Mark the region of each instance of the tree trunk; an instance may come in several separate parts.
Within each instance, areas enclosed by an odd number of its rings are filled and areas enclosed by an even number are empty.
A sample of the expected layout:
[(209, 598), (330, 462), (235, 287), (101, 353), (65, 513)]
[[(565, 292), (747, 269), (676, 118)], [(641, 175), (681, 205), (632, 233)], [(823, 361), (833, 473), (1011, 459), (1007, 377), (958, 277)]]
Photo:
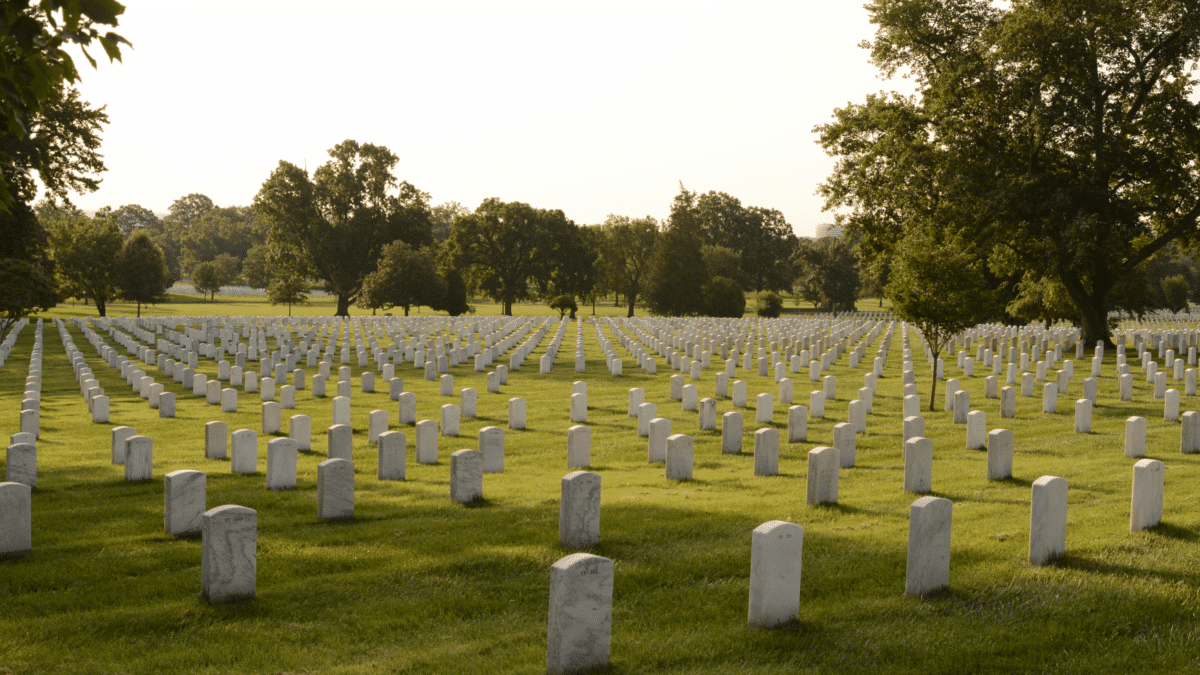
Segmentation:
[(1080, 312), (1081, 341), (1088, 346), (1094, 346), (1097, 341), (1102, 341), (1106, 348), (1115, 348), (1111, 335), (1108, 322), (1107, 302), (1103, 299), (1089, 297), (1083, 302), (1077, 302), (1077, 308)]
[(634, 317), (635, 309), (635, 305), (637, 294), (631, 292), (628, 296), (628, 306), (627, 317), (630, 318)]
[(137, 317), (140, 318), (140, 309), (141, 303), (139, 299), (137, 302)]
[(404, 309), (405, 315), (406, 317), (410, 315), (410, 306), (408, 305), (404, 305)]
[(99, 318), (100, 317), (106, 317), (106, 301), (102, 299), (98, 298), (95, 300)]
[(334, 316), (338, 316), (349, 317), (349, 312), (350, 299), (349, 295), (339, 293), (337, 297), (337, 308)]
[(502, 301), (502, 315), (507, 316), (512, 316), (512, 300), (506, 299)]
[(932, 380), (930, 399), (930, 405), (929, 409), (932, 413), (936, 411), (934, 402), (936, 397), (937, 371), (937, 362), (940, 355), (940, 350), (933, 352), (933, 359), (931, 367)]

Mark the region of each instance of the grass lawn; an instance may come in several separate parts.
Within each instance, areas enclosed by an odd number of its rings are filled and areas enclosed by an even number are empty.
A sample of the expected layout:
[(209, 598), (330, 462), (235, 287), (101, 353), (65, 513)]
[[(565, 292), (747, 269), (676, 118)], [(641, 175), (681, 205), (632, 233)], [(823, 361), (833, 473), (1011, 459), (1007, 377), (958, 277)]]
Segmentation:
[[(806, 453), (831, 441), (869, 367), (850, 369), (844, 357), (831, 369), (840, 384), (823, 420), (810, 420), (808, 442), (782, 445), (778, 477), (753, 476), (753, 407), (746, 411), (742, 455), (721, 455), (719, 430), (698, 432), (698, 417), (669, 398), (669, 371), (660, 360), (658, 376), (643, 375), (606, 326), (604, 336), (625, 359), (624, 378), (608, 377), (592, 322), (582, 324), (588, 372), (573, 372), (576, 323), (569, 323), (552, 374), (536, 373), (550, 334), (497, 396), (470, 366), (453, 367), (454, 388), (478, 390), (478, 417), (462, 420), (459, 438), (441, 438), (438, 464), (416, 464), (411, 425), (400, 425), (388, 393), (361, 394), (354, 366), (355, 519), (324, 523), (316, 515), (316, 466), (324, 457), (332, 400), (297, 391), (297, 411), (312, 416), (313, 452), (300, 453), (297, 489), (279, 492), (265, 490), (265, 436), (259, 435), (259, 474), (233, 475), (227, 461), (204, 459), (204, 422), (225, 419), (231, 429), (261, 429), (258, 396), (239, 392), (239, 413), (224, 413), (148, 368), (178, 399), (176, 419), (161, 419), (100, 358), (75, 327), (69, 333), (112, 400), (110, 424), (92, 424), (53, 322), (44, 329), (42, 420), (31, 557), (0, 564), (0, 673), (537, 673), (545, 670), (549, 565), (567, 553), (557, 543), (560, 481), (566, 473), (566, 434), (572, 381), (588, 381), (593, 470), (602, 476), (601, 542), (592, 552), (615, 560), (612, 673), (1109, 673), (1194, 671), (1200, 664), (1200, 509), (1200, 455), (1179, 454), (1180, 425), (1163, 421), (1162, 407), (1136, 366), (1134, 402), (1117, 402), (1115, 353), (1106, 354), (1091, 435), (1073, 434), (1073, 410), (1089, 367), (1082, 361), (1056, 415), (1041, 413), (1041, 397), (1017, 399), (1017, 419), (1001, 420), (998, 399), (985, 399), (983, 367), (968, 379), (949, 362), (946, 377), (957, 377), (993, 427), (1014, 430), (1014, 477), (1003, 481), (986, 481), (986, 452), (965, 449), (965, 428), (943, 412), (923, 412), (934, 447), (934, 495), (954, 501), (950, 589), (924, 601), (904, 596), (909, 505), (919, 496), (902, 492), (901, 337), (898, 328), (853, 468), (840, 471), (839, 504), (815, 508), (805, 505)], [(208, 507), (236, 503), (258, 511), (257, 599), (241, 605), (210, 607), (200, 599), (200, 542), (163, 534), (163, 475), (181, 468), (207, 472)], [(746, 628), (751, 530), (776, 518), (805, 528), (800, 621), (773, 632)], [(476, 445), (479, 428), (506, 425), (506, 401), (515, 395), (528, 399), (528, 429), (507, 431), (505, 472), (484, 475), (484, 502), (464, 507), (449, 500), (449, 454)], [(1163, 526), (1133, 535), (1128, 530), (1132, 460), (1122, 455), (1125, 419), (1133, 414), (1149, 419), (1147, 455), (1167, 464)], [(1063, 476), (1070, 484), (1066, 559), (1039, 569), (1027, 564), (1031, 483), (1042, 475)], [(695, 435), (694, 481), (666, 481), (662, 464), (647, 464), (647, 445), (625, 410), (630, 387), (642, 387), (675, 432)], [(367, 413), (387, 409), (392, 428), (408, 434), (407, 481), (376, 480), (376, 449), (367, 442)], [(110, 428), (125, 424), (154, 439), (153, 481), (130, 484), (110, 461)], [(34, 332), (27, 325), (0, 375), (0, 416), (15, 433)], [(215, 303), (173, 303), (143, 310), (163, 316), (287, 312), (264, 301), (221, 299)], [(417, 397), (418, 419), (436, 419), (445, 398), (408, 363), (396, 370)], [(737, 369), (751, 395), (779, 392), (773, 379)], [(807, 406), (808, 372), (795, 375), (796, 402)], [(715, 369), (696, 382), (700, 397), (714, 397)], [(786, 442), (786, 406), (776, 400), (773, 422)], [(67, 305), (47, 316), (89, 316), (94, 308)], [(917, 380), (928, 409), (929, 373), (918, 369)], [(328, 316), (331, 301), (293, 309)], [(517, 313), (546, 313), (545, 305), (517, 305)], [(1181, 411), (1200, 408), (1197, 397), (1182, 397)], [(215, 377), (215, 362), (202, 358), (200, 371)], [(718, 400), (718, 416), (734, 408), (728, 398)], [(133, 310), (113, 303), (110, 315)]]

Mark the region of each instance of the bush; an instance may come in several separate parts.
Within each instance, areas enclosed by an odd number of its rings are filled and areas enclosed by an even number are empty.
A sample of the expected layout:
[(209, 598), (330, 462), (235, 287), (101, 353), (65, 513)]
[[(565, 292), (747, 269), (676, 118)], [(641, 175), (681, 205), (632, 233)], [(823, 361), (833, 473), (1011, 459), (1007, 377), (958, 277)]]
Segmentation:
[(744, 293), (738, 284), (729, 278), (717, 276), (712, 278), (702, 289), (706, 315), (713, 317), (741, 318), (744, 314), (746, 302)]
[(783, 303), (782, 297), (772, 291), (765, 291), (758, 294), (757, 299), (757, 308), (756, 312), (759, 317), (776, 318), (780, 316)]
[(571, 319), (576, 318), (576, 313), (578, 309), (576, 302), (573, 296), (564, 294), (556, 297), (551, 300), (549, 304), (550, 308), (560, 310), (560, 320), (569, 310)]

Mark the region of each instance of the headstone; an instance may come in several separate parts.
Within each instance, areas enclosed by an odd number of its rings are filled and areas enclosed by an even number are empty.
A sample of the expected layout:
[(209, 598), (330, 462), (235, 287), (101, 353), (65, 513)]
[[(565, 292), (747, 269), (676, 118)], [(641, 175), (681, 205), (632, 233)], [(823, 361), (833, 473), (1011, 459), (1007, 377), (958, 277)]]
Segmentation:
[(116, 426), (111, 431), (111, 463), (115, 465), (123, 465), (125, 461), (126, 440), (137, 434), (133, 427), (125, 426)]
[[(959, 381), (955, 378), (947, 379), (944, 395), (944, 412), (953, 412), (955, 409), (955, 396), (959, 389)], [(956, 418), (955, 423), (959, 423)], [(966, 423), (964, 419), (961, 423)]]
[(1180, 394), (1178, 390), (1174, 389), (1169, 389), (1165, 391), (1164, 402), (1164, 421), (1169, 422), (1175, 422), (1179, 420), (1179, 414)]
[(831, 447), (816, 447), (808, 452), (807, 497), (807, 504), (814, 506), (828, 503), (836, 504), (838, 500), (838, 475), (840, 462), (838, 449)]
[(834, 441), (832, 446), (838, 449), (840, 467), (845, 468), (850, 468), (855, 466), (856, 453), (856, 434), (852, 425), (848, 423), (839, 423), (834, 425), (833, 434)]
[(337, 520), (354, 518), (354, 464), (350, 459), (336, 458), (319, 462), (317, 469), (317, 502), (318, 518), (325, 520)]
[(966, 424), (968, 414), (970, 411), (970, 392), (965, 390), (957, 390), (953, 397), (953, 418), (954, 424)]
[(745, 408), (747, 406), (748, 386), (746, 382), (742, 380), (735, 380), (733, 384), (733, 389), (732, 402), (735, 407)]
[[(259, 380), (260, 397), (262, 402), (269, 402), (275, 400), (275, 379), (271, 377), (264, 377)], [(197, 374), (194, 379), (198, 380), (204, 376)]]
[(774, 428), (763, 428), (757, 430), (754, 435), (754, 475), (767, 476), (778, 475), (779, 457), (779, 430)]
[(774, 519), (753, 529), (750, 573), (749, 610), (748, 624), (751, 629), (772, 629), (798, 620), (800, 598), (803, 543), (803, 529), (798, 525)]
[(515, 397), (508, 400), (508, 423), (510, 429), (519, 430), (526, 428), (526, 400), (523, 398)]
[(1133, 385), (1133, 378), (1132, 374), (1122, 374), (1119, 379), (1119, 400), (1124, 401), (1132, 401)]
[(398, 424), (416, 424), (416, 396), (414, 392), (404, 392), (400, 394), (398, 401)]
[(502, 473), (504, 469), (504, 449), (505, 433), (503, 428), (494, 426), (487, 426), (479, 429), (479, 448), (483, 455), (483, 473)]
[(1127, 458), (1139, 458), (1145, 456), (1146, 442), (1147, 422), (1145, 418), (1137, 416), (1131, 416), (1126, 420), (1125, 432), (1124, 453)]
[(483, 465), (482, 453), (477, 450), (461, 449), (451, 454), (451, 466), (450, 495), (452, 500), (459, 503), (468, 503), (483, 500), (482, 485)]
[(923, 437), (925, 426), (923, 417), (919, 416), (909, 416), (904, 418), (903, 423), (903, 428), (902, 437), (904, 442), (916, 437)]
[(26, 485), (31, 488), (36, 488), (37, 476), (37, 452), (36, 445), (32, 443), (14, 443), (7, 446), (6, 455), (6, 481)]
[(1092, 413), (1092, 403), (1089, 399), (1084, 398), (1076, 400), (1075, 413), (1075, 433), (1085, 434), (1091, 433)]
[(203, 516), (206, 509), (206, 473), (193, 470), (177, 470), (166, 474), (164, 478), (164, 529), (167, 534), (178, 537), (200, 536), (203, 528)]
[(289, 419), (289, 437), (296, 443), (298, 451), (307, 451), (311, 450), (311, 417), (307, 415), (292, 415)]
[(910, 508), (910, 519), (905, 594), (914, 597), (924, 597), (937, 593), (948, 586), (952, 512), (952, 504), (949, 499), (927, 496), (916, 500)]
[(223, 505), (203, 513), (202, 539), (201, 596), (211, 605), (229, 604), (251, 600), (255, 597), (256, 571), (257, 513), (252, 509), (235, 505)]
[(918, 395), (909, 394), (911, 395), (905, 395), (902, 400), (903, 417), (920, 416), (920, 399)]
[(638, 408), (638, 435), (644, 437), (648, 436), (649, 432), (649, 422), (653, 419), (657, 418), (657, 408), (655, 403), (642, 403)]
[(788, 413), (788, 443), (806, 442), (807, 438), (808, 408), (798, 405), (789, 406)]
[(742, 413), (733, 411), (723, 413), (722, 420), (722, 454), (736, 454), (740, 453), (742, 448), (743, 418)]
[(336, 425), (340, 424), (351, 425), (351, 398), (344, 396), (337, 396), (332, 401), (332, 424)]
[(252, 474), (257, 472), (257, 432), (247, 429), (235, 430), (231, 435), (231, 472), (239, 474)]
[[(222, 421), (210, 421), (205, 424), (205, 458), (225, 460), (227, 456), (228, 423)], [(205, 510), (201, 508), (201, 513)]]
[(671, 434), (671, 420), (666, 418), (656, 418), (651, 420), (648, 426), (648, 462), (666, 462), (666, 445), (667, 439)]
[(436, 464), (438, 460), (438, 423), (434, 420), (421, 420), (415, 424), (415, 450), (418, 463), (423, 464)]
[(448, 437), (457, 437), (459, 434), (461, 412), (458, 404), (443, 404), (440, 409), (441, 431), (442, 435)]
[(929, 493), (932, 489), (932, 456), (933, 444), (931, 439), (921, 436), (916, 436), (905, 440), (903, 448), (904, 470), (904, 491), (921, 494)]
[(1003, 480), (1012, 477), (1013, 445), (1013, 434), (1011, 430), (1005, 429), (995, 429), (988, 433), (987, 462), (987, 480)]
[(700, 400), (699, 405), (699, 430), (703, 431), (716, 429), (716, 417), (717, 401), (713, 398), (705, 398)]
[(394, 401), (398, 401), (400, 396), (404, 391), (404, 380), (401, 378), (394, 377), (388, 381), (389, 385), (389, 398)]
[(126, 440), (124, 471), (125, 480), (131, 482), (150, 480), (152, 476), (153, 454), (153, 441), (150, 437), (135, 435)]
[(986, 439), (986, 412), (982, 411), (970, 411), (967, 416), (966, 449), (981, 449), (985, 447)]
[(607, 558), (584, 553), (574, 553), (558, 560), (551, 570), (547, 649), (547, 675), (563, 675), (607, 667), (609, 663), (611, 635), (614, 562)]
[(8, 481), (0, 483), (0, 560), (24, 558), (32, 553), (32, 508), (31, 487), (23, 483)]
[(267, 434), (275, 434), (281, 432), (281, 408), (278, 402), (270, 401), (261, 404), (262, 429), (262, 433)]
[(599, 474), (585, 471), (575, 471), (564, 476), (561, 483), (559, 544), (565, 549), (586, 549), (597, 545), (599, 541), (601, 478)]
[(353, 461), (353, 433), (350, 425), (340, 424), (328, 426), (327, 433), (327, 459), (344, 459)]
[(1032, 483), (1032, 492), (1028, 562), (1035, 566), (1045, 566), (1065, 556), (1065, 541), (1067, 521), (1068, 493), (1068, 482), (1064, 478), (1052, 476), (1042, 476)]
[(639, 388), (630, 388), (628, 396), (628, 417), (638, 417), (638, 407), (645, 402), (645, 393), (643, 389)]
[(673, 434), (667, 438), (666, 449), (666, 465), (665, 477), (669, 480), (691, 480), (693, 475), (694, 440), (692, 436), (683, 434)]
[(92, 423), (98, 423), (105, 424), (109, 422), (110, 414), (110, 398), (106, 395), (97, 395), (92, 400)]
[(476, 417), (477, 411), (477, 391), (473, 388), (465, 388), (460, 391), (460, 398), (461, 416), (465, 418), (472, 419)]
[(1162, 462), (1152, 459), (1141, 459), (1134, 465), (1130, 523), (1130, 531), (1135, 532), (1156, 527), (1160, 524), (1162, 519), (1165, 467)]
[(574, 425), (568, 428), (567, 441), (567, 460), (568, 468), (586, 467), (591, 465), (591, 428), (583, 425)]
[(687, 384), (682, 387), (682, 411), (698, 411), (698, 388), (693, 384)]
[(1055, 383), (1048, 382), (1043, 385), (1043, 412), (1053, 414), (1057, 412), (1057, 402), (1058, 388)]
[(377, 476), (379, 480), (406, 480), (406, 434), (398, 431), (387, 431), (380, 434), (378, 441), (378, 459)]
[(1181, 433), (1180, 452), (1183, 454), (1191, 454), (1200, 453), (1200, 412), (1192, 411), (1188, 411), (1183, 413), (1181, 421)]
[(815, 390), (810, 393), (810, 398), (809, 415), (810, 419), (820, 419), (824, 418), (825, 408), (825, 396), (823, 391), (819, 390)]
[(289, 438), (275, 438), (269, 440), (267, 444), (267, 461), (266, 484), (268, 490), (278, 490), (291, 489), (296, 488), (298, 451), (295, 442)]

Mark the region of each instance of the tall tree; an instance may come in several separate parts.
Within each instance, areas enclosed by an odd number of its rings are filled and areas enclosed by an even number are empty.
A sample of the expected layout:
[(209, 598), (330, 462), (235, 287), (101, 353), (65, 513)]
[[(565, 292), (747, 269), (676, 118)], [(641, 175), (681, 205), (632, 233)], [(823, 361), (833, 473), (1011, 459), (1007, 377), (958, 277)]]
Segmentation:
[(635, 219), (610, 214), (603, 225), (604, 238), (597, 264), (602, 274), (609, 280), (608, 285), (611, 290), (626, 296), (628, 303), (627, 317), (633, 317), (636, 304), (648, 276), (659, 236), (658, 223), (653, 217)]
[(2, 341), (16, 321), (32, 312), (50, 309), (58, 303), (59, 288), (53, 272), (54, 266), (49, 254), (47, 233), (31, 208), (19, 201), (14, 203), (11, 212), (0, 212), (0, 341)]
[(1116, 285), (1172, 240), (1200, 238), (1200, 116), (1193, 65), (1200, 59), (1200, 7), (1189, 0), (1136, 0), (1088, 3), (1065, 0), (1021, 0), (1003, 5), (986, 0), (876, 0), (866, 5), (878, 30), (871, 48), (872, 60), (886, 76), (906, 69), (918, 84), (917, 96), (879, 95), (835, 112), (835, 122), (818, 128), (824, 148), (839, 161), (822, 189), (827, 208), (845, 210), (839, 220), (861, 236), (864, 256), (888, 255), (915, 230), (939, 227), (970, 244), (995, 273), (1035, 283), (1044, 278), (1061, 285), (1070, 301), (1086, 342), (1111, 341), (1107, 313), (1116, 306)]
[(431, 243), (428, 196), (406, 182), (398, 182), (391, 173), (398, 158), (384, 147), (347, 140), (330, 150), (331, 160), (317, 169), (311, 181), (306, 171), (282, 160), (255, 197), (254, 209), (268, 226), (268, 238), (273, 248), (293, 249), (337, 297), (336, 316), (347, 316), (365, 277), (374, 269), (383, 246), (398, 239), (416, 247)]
[(794, 248), (796, 237), (780, 211), (758, 207), (746, 207), (736, 198), (720, 191), (697, 195), (695, 207), (705, 245), (724, 247), (738, 254), (740, 266), (738, 277), (744, 288), (760, 291), (765, 288), (780, 290), (789, 287), (791, 282), (787, 261), (789, 252)]
[(107, 301), (115, 297), (117, 276), (124, 241), (114, 219), (107, 217), (88, 217), (84, 215), (69, 215), (50, 221), (47, 225), (50, 247), (62, 288), (68, 296), (89, 298), (95, 302), (99, 317), (105, 317)]
[(527, 204), (516, 202), (505, 203), (495, 198), (488, 198), (473, 213), (458, 218), (446, 243), (446, 256), (449, 264), (470, 276), (475, 285), (491, 298), (502, 304), (503, 315), (511, 315), (514, 302), (532, 297), (535, 292), (545, 294), (557, 278), (565, 285), (573, 284), (572, 273), (563, 267), (580, 264), (580, 258), (586, 256), (573, 247), (583, 245), (575, 226), (560, 210), (536, 209)]
[(806, 298), (830, 312), (855, 311), (860, 285), (860, 275), (859, 264), (851, 242), (846, 236), (836, 237), (827, 236), (813, 241), (800, 239), (793, 254), (793, 264), (800, 273), (799, 283), (801, 291)]
[(150, 210), (136, 204), (128, 204), (120, 207), (114, 211), (112, 215), (123, 235), (128, 237), (138, 230), (144, 230), (150, 233), (161, 229), (159, 217)]
[(125, 242), (120, 255), (116, 284), (120, 295), (124, 300), (137, 302), (137, 316), (140, 317), (141, 304), (151, 304), (163, 301), (172, 282), (161, 250), (145, 232), (136, 232)]
[(709, 276), (703, 261), (701, 221), (697, 212), (695, 194), (681, 188), (681, 192), (674, 199), (669, 220), (657, 243), (646, 294), (646, 305), (655, 314), (673, 316), (691, 316), (704, 314), (706, 310), (702, 289), (709, 283)]
[(426, 249), (414, 249), (400, 240), (384, 246), (376, 270), (369, 274), (364, 280), (358, 302), (360, 306), (375, 309), (389, 309), (396, 306), (403, 307), (405, 316), (409, 316), (411, 306), (416, 305), (434, 306), (441, 302), (446, 289), (446, 283), (439, 274), (433, 255)]
[(471, 211), (458, 202), (452, 201), (432, 207), (430, 213), (431, 235), (433, 240), (439, 244), (443, 242), (449, 237), (455, 220), (460, 216), (468, 215)]
[[(116, 27), (124, 6), (113, 0), (70, 1), (66, 0), (12, 0), (0, 4), (0, 64), (0, 86), (6, 94), (0, 98), (0, 212), (12, 213), (16, 201), (31, 203), (35, 195), (28, 193), (32, 172), (36, 172), (50, 194), (65, 198), (66, 191), (80, 185), (92, 191), (85, 174), (95, 170), (96, 147), (89, 147), (88, 137), (97, 128), (77, 113), (86, 109), (86, 103), (64, 121), (69, 124), (82, 121), (82, 126), (55, 128), (55, 104), (79, 104), (71, 86), (81, 79), (68, 48), (73, 44), (78, 46), (94, 68), (97, 62), (86, 50), (93, 42), (98, 42), (111, 61), (121, 59), (120, 46), (130, 44), (116, 32), (102, 31), (101, 26)], [(100, 111), (92, 111), (91, 121), (99, 120), (104, 114)]]

